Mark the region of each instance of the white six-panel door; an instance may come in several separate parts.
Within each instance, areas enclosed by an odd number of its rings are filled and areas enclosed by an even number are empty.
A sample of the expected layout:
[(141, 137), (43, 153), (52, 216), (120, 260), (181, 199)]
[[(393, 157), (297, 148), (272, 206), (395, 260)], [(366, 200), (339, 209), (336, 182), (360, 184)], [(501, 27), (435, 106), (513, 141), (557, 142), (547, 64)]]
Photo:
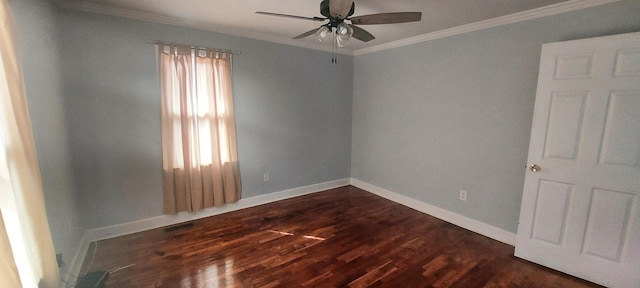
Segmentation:
[(524, 189), (516, 247), (516, 256), (610, 287), (640, 288), (640, 32), (604, 37), (547, 44), (543, 46)]

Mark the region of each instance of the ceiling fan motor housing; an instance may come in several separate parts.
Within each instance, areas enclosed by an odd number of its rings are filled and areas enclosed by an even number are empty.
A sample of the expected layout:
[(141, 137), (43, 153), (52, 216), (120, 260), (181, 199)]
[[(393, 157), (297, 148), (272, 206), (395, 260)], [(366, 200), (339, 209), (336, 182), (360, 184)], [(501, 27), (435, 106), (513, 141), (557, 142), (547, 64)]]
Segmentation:
[(345, 17), (341, 18), (333, 17), (331, 16), (330, 5), (330, 0), (323, 0), (320, 4), (320, 14), (332, 20), (336, 19), (343, 20), (348, 17), (354, 14), (355, 10), (355, 4), (353, 1), (351, 7), (348, 13)]

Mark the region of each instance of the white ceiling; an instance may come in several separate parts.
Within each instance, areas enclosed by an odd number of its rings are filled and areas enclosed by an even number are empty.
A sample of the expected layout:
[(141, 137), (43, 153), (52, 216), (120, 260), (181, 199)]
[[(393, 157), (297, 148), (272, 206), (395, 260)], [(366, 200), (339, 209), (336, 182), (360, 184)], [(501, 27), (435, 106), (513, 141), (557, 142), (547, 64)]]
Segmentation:
[[(65, 8), (162, 23), (218, 32), (322, 50), (331, 50), (331, 43), (319, 43), (313, 36), (293, 41), (292, 37), (320, 26), (323, 22), (318, 22), (254, 14), (258, 11), (263, 11), (312, 17), (320, 15), (320, 0), (137, 0), (56, 0), (57, 4)], [(618, 0), (414, 0), (355, 0), (356, 7), (354, 16), (369, 14), (391, 12), (422, 12), (422, 21), (410, 23), (379, 25), (362, 25), (361, 27), (375, 35), (376, 39), (366, 43), (353, 39), (341, 50), (345, 52), (358, 54), (402, 45), (403, 41), (418, 42), (434, 38), (560, 13), (613, 2)]]

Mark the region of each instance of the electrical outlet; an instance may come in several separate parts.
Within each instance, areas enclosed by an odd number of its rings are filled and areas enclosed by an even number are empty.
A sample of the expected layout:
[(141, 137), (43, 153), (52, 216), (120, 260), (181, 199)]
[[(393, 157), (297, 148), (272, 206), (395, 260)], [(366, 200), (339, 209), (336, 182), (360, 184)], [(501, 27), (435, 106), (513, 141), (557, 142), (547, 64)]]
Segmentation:
[(264, 173), (263, 178), (264, 182), (269, 182), (270, 180), (269, 173)]
[(463, 190), (460, 190), (459, 199), (463, 201), (466, 201), (467, 199), (467, 191)]

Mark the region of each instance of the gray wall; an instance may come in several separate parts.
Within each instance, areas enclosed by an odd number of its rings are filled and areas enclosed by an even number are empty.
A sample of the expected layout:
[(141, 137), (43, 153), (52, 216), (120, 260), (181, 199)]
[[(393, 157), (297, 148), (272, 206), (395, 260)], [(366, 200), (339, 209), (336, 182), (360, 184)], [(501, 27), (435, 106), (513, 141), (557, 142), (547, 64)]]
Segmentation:
[[(62, 69), (68, 138), (83, 227), (93, 228), (133, 221), (162, 215), (160, 107), (155, 47), (149, 41), (158, 40), (237, 50), (243, 53), (234, 58), (234, 90), (239, 154), (244, 198), (344, 178), (350, 177), (353, 65), (353, 58), (343, 55), (339, 65), (332, 65), (328, 53), (201, 31), (84, 13), (61, 11), (59, 18)], [(270, 182), (263, 183), (264, 172), (270, 173)]]
[(56, 10), (48, 1), (32, 0), (9, 1), (16, 21), (19, 50), (21, 54), (26, 91), (42, 179), (49, 222), (56, 251), (63, 254), (64, 261), (69, 264), (74, 256), (82, 233), (78, 221), (79, 217), (73, 185), (74, 181), (67, 139), (67, 133), (59, 67), (60, 63), (56, 39), (58, 35), (56, 16)]
[[(499, 27), (355, 57), (354, 67), (354, 100), (353, 109), (352, 176), (391, 191), (446, 209), (515, 233), (517, 229), (537, 80), (537, 73), (542, 43), (640, 31), (640, 1), (633, 0)], [(468, 190), (468, 199), (465, 203), (457, 199), (460, 189)]]

